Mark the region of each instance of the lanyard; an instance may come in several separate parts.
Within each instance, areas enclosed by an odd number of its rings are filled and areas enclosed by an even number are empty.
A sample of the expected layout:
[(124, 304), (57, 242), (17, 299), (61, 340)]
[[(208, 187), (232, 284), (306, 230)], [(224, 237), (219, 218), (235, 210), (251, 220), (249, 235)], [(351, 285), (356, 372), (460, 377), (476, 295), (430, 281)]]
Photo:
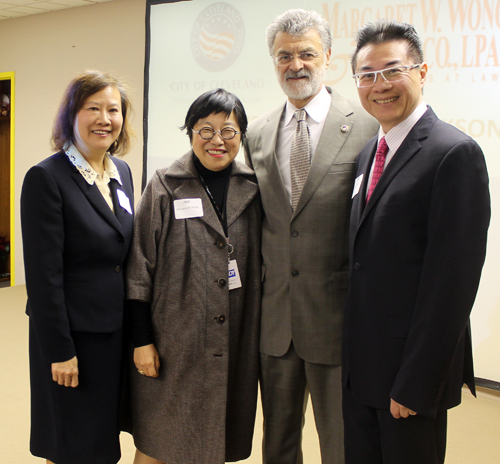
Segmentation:
[(226, 183), (224, 194), (224, 204), (222, 212), (220, 210), (212, 195), (208, 186), (202, 176), (200, 174), (200, 180), (203, 186), (209, 197), (221, 224), (223, 228), (225, 236), (227, 240), (229, 248), (233, 247), (229, 244), (229, 240), (227, 226), (227, 210), (226, 206), (229, 181), (229, 179)]

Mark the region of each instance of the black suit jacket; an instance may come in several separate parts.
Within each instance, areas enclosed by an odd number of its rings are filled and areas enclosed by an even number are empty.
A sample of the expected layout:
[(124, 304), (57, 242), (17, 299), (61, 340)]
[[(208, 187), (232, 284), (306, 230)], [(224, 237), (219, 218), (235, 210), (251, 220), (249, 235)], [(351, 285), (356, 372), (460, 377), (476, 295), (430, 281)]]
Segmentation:
[(376, 150), (377, 137), (373, 138), (359, 154), (357, 176), (364, 175), (360, 190), (354, 197), (350, 225), (350, 284), (344, 325), (343, 380), (360, 402), (380, 409), (390, 409), (390, 398), (422, 415), (434, 417), (439, 406), (449, 408), (460, 403), (462, 386), (465, 381), (474, 393), (474, 383), (469, 318), (477, 290), (485, 256), (487, 232), (490, 216), (490, 203), (487, 172), (483, 154), (476, 142), (455, 128), (439, 120), (429, 107), (410, 132), (384, 171), (367, 205), (365, 200), (370, 167)]
[(72, 358), (76, 354), (70, 332), (113, 332), (121, 327), (123, 318), (124, 278), (123, 268), (132, 236), (133, 216), (120, 205), (116, 190), (122, 190), (129, 199), (131, 208), (134, 204), (132, 177), (128, 164), (113, 157), (123, 185), (113, 178), (109, 184), (113, 200), (115, 215), (111, 210), (96, 185), (89, 185), (63, 152), (59, 152), (43, 161), (29, 170), (24, 180), (21, 197), (21, 214), (26, 281), (28, 297), (27, 309), (44, 356), (50, 362), (61, 362)]

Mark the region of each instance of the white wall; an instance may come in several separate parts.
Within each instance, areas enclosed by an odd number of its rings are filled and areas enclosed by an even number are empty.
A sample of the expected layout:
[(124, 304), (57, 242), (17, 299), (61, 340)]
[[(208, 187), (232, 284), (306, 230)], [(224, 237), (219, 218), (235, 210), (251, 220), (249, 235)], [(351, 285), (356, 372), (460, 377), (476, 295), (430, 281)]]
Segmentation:
[[(500, 229), (500, 215), (496, 206), (500, 197), (500, 158), (497, 153), (500, 134), (498, 76), (500, 69), (500, 0), (469, 1), (453, 0), (442, 2), (436, 0), (373, 2), (369, 0), (354, 0), (350, 2), (307, 0), (254, 1), (250, 10), (260, 12), (256, 20), (247, 15), (249, 1), (227, 0), (244, 13), (246, 42), (242, 56), (249, 67), (242, 73), (242, 79), (258, 69), (257, 75), (271, 75), (269, 87), (275, 89), (280, 102), (285, 100), (272, 77), (272, 66), (265, 50), (264, 29), (274, 16), (288, 8), (299, 7), (319, 10), (331, 23), (334, 37), (332, 61), (326, 80), (345, 96), (357, 98), (348, 67), (349, 54), (353, 47), (352, 34), (366, 19), (372, 21), (378, 17), (392, 17), (414, 23), (425, 42), (426, 58), (430, 66), (430, 75), (425, 92), (425, 99), (441, 117), (477, 139), (485, 152), (490, 175), (493, 213), (489, 236), (488, 253), (478, 297), (472, 314), (473, 336), (477, 376), (500, 381), (500, 288), (498, 284), (497, 263), (500, 256), (500, 241), (496, 238)], [(14, 71), (16, 75), (15, 148), (15, 226), (14, 245), (15, 281), (17, 285), (24, 283), (24, 275), (19, 214), (19, 200), (23, 178), (28, 168), (51, 154), (49, 145), (52, 123), (64, 90), (71, 79), (85, 68), (99, 68), (125, 78), (135, 91), (135, 117), (132, 122), (137, 132), (137, 140), (126, 160), (133, 170), (137, 200), (141, 189), (143, 93), (146, 0), (115, 0), (110, 2), (20, 18), (0, 21), (0, 72)], [(172, 138), (182, 137), (182, 149), (174, 150), (176, 158), (187, 145), (179, 130), (189, 103), (194, 99), (186, 84), (207, 81), (209, 86), (213, 79), (204, 79), (199, 71), (187, 73), (192, 55), (187, 39), (183, 44), (178, 33), (174, 39), (163, 39), (167, 60), (159, 88), (164, 88), (166, 93), (175, 93), (175, 101), (182, 101), (180, 109), (170, 102), (166, 105), (177, 118), (171, 124), (164, 123), (165, 137), (170, 150)], [(246, 55), (251, 49), (259, 50), (268, 63), (254, 67)], [(182, 23), (177, 16), (174, 22), (180, 33), (191, 32), (197, 15)], [(196, 5), (201, 9), (219, 0), (197, 0)], [(257, 88), (257, 96), (270, 107), (275, 105), (261, 96), (262, 92)], [(241, 90), (228, 88), (250, 103)], [(223, 71), (219, 80), (226, 79), (232, 71)], [(178, 49), (185, 59), (172, 59)]]
[(132, 168), (137, 196), (140, 192), (142, 169), (142, 131), (145, 36), (145, 18), (146, 0), (117, 0), (105, 3), (0, 21), (0, 72), (15, 71), (15, 195), (14, 276), (16, 285), (25, 284), (19, 209), (20, 192), (25, 173), (33, 165), (52, 154), (49, 144), (53, 121), (64, 91), (72, 78), (86, 68), (94, 68), (110, 72), (123, 79), (132, 87), (135, 110), (135, 117), (131, 120), (137, 135), (132, 151), (124, 158)]

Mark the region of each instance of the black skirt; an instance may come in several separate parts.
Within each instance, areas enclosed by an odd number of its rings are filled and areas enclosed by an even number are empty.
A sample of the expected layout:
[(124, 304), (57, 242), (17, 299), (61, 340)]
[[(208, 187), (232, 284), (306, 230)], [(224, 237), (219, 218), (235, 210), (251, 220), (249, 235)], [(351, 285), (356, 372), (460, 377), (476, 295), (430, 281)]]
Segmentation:
[(30, 450), (33, 455), (50, 460), (56, 464), (116, 464), (120, 458), (118, 417), (122, 348), (122, 330), (111, 333), (86, 333), (72, 332), (77, 354), (79, 373), (79, 385), (75, 388), (61, 386), (52, 380), (51, 365), (42, 358), (37, 339), (30, 320), (29, 351), (30, 359), (31, 409), (31, 431)]

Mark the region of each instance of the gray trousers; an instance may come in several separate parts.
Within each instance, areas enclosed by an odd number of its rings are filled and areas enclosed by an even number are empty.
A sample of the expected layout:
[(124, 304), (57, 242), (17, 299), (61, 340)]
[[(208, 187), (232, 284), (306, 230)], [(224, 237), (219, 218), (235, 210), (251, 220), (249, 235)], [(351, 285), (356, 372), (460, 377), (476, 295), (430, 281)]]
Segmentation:
[(261, 391), (264, 419), (263, 464), (303, 464), (301, 441), (308, 396), (310, 393), (320, 445), (322, 464), (344, 464), (344, 444), (342, 414), (341, 366), (309, 363), (300, 358), (296, 352), (292, 343), (287, 353), (281, 357), (275, 357), (261, 353)]

